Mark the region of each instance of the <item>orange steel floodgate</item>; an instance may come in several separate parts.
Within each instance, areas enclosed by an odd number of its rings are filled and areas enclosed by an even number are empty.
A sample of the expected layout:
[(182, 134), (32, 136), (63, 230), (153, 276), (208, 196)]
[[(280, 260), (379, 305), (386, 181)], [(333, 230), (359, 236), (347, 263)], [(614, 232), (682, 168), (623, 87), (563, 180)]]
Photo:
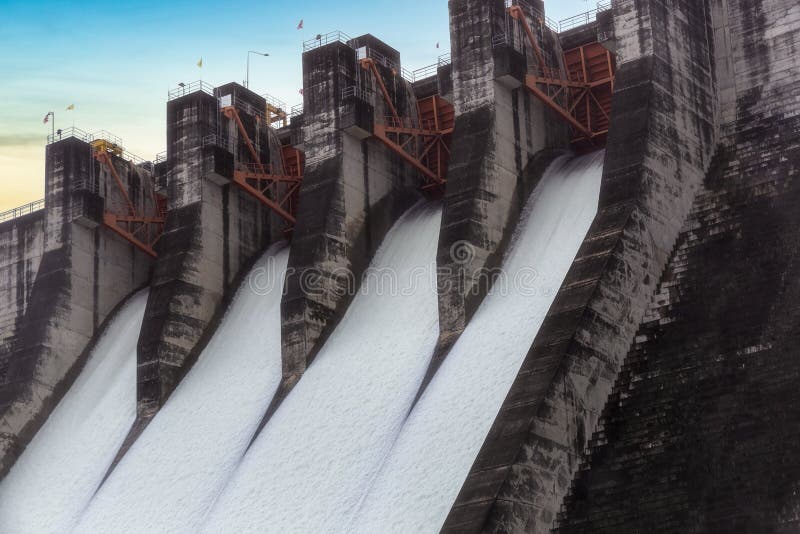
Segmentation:
[(508, 9), (510, 16), (521, 24), (533, 49), (537, 64), (534, 71), (527, 74), (525, 84), (527, 89), (570, 124), (572, 131), (572, 141), (576, 148), (589, 148), (605, 145), (609, 126), (615, 75), (615, 65), (613, 55), (597, 41), (564, 51), (564, 64), (566, 72), (559, 68), (551, 68), (546, 63), (541, 49), (528, 22), (523, 10), (520, 6), (513, 6)]
[(124, 201), (123, 206), (106, 201), (103, 218), (104, 225), (124, 238), (152, 257), (157, 257), (154, 247), (163, 233), (166, 221), (167, 201), (166, 197), (155, 192), (155, 187), (152, 188), (155, 214), (147, 215), (137, 210), (113, 163), (112, 154), (121, 155), (122, 150), (118, 146), (103, 140), (93, 141), (92, 146), (95, 158), (108, 169)]
[(455, 120), (455, 113), (453, 105), (437, 95), (417, 101), (417, 118), (400, 117), (372, 58), (364, 58), (360, 63), (364, 69), (372, 72), (379, 87), (391, 115), (386, 117), (384, 124), (375, 123), (374, 128), (374, 136), (422, 174), (425, 179), (422, 189), (442, 194), (446, 181), (451, 141)]
[(262, 163), (258, 154), (247, 133), (236, 108), (231, 105), (222, 109), (223, 114), (228, 118), (235, 121), (242, 139), (245, 143), (252, 160), (250, 164), (239, 164), (234, 173), (233, 180), (235, 184), (254, 197), (285, 220), (287, 224), (287, 231), (291, 231), (296, 223), (296, 213), (300, 188), (303, 178), (304, 156), (301, 151), (288, 145), (283, 146), (281, 152), (282, 174), (275, 174), (271, 165), (266, 166)]

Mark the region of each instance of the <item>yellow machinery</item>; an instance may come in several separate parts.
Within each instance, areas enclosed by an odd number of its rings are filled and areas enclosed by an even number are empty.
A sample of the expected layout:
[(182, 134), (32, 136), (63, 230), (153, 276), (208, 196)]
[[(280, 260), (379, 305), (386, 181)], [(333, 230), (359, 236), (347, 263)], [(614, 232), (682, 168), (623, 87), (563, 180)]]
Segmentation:
[(115, 143), (108, 141), (104, 139), (98, 139), (90, 142), (91, 147), (97, 152), (103, 152), (112, 154), (121, 157), (124, 151), (123, 147)]
[(266, 105), (267, 117), (270, 125), (280, 121), (284, 127), (288, 125), (288, 116), (285, 110), (281, 107), (276, 106), (269, 102)]

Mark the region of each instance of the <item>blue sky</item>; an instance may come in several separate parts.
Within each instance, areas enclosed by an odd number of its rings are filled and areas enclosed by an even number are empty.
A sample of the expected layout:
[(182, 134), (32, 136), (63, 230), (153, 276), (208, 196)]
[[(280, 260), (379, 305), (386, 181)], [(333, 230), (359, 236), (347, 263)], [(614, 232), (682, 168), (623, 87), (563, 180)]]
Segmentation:
[[(411, 70), (434, 63), (438, 55), (450, 51), (447, 0), (353, 0), (337, 2), (316, 0), (212, 2), (201, 0), (141, 1), (97, 3), (60, 0), (0, 0), (0, 131), (0, 211), (43, 197), (45, 141), (50, 128), (41, 123), (48, 110), (56, 113), (56, 128), (75, 126), (89, 132), (107, 130), (122, 138), (127, 150), (148, 160), (165, 149), (165, 105), (168, 89), (200, 78), (215, 85), (244, 80), (247, 50), (267, 52), (270, 58), (251, 56), (250, 87), (258, 93), (271, 93), (291, 106), (300, 102), (302, 42), (318, 34), (339, 29), (352, 36), (371, 32), (401, 52), (403, 65)], [(556, 20), (594, 8), (595, 0), (547, 0), (547, 16)], [(304, 30), (295, 29), (300, 19), (304, 19)], [(195, 65), (200, 56), (204, 62), (202, 70)], [(65, 111), (70, 104), (75, 104), (75, 111)]]

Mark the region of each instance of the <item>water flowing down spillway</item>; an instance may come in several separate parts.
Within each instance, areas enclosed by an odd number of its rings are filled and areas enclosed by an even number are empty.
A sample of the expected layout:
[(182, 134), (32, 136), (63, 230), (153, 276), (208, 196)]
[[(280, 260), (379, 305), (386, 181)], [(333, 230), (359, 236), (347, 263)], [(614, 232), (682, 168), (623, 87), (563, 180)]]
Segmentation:
[(504, 262), (507, 291), (497, 287), (484, 301), (414, 408), (356, 517), (342, 532), (422, 533), (439, 531), (481, 447), (484, 440), (596, 214), (602, 173), (603, 152), (570, 160), (563, 158), (550, 167), (529, 201), (524, 218)]
[(67, 532), (119, 534), (149, 532), (191, 533), (376, 532), (438, 532), (461, 487), (597, 211), (603, 152), (578, 158), (560, 158), (548, 169), (530, 199), (504, 261), (503, 273), (415, 405), (439, 335), (436, 266), (441, 207), (422, 203), (403, 216), (386, 236), (347, 311), (306, 372), (253, 442), (255, 434), (281, 380), (281, 297), (289, 249), (276, 245), (258, 261), (195, 365), (103, 484), (102, 480), (134, 419), (136, 396), (136, 345), (147, 296), (140, 293), (122, 308), (100, 340), (81, 375), (0, 487), (0, 532), (15, 534)]
[(438, 335), (438, 315), (435, 268), (441, 209), (430, 205), (419, 205), (404, 216), (387, 235), (346, 314), (297, 385), (281, 405), (248, 452), (205, 524), (204, 533), (342, 532), (399, 431), (425, 375)]
[(132, 297), (115, 315), (98, 341), (78, 377), (0, 485), (0, 531), (4, 534), (40, 534), (68, 532), (100, 484), (130, 428), (136, 416), (136, 347), (148, 297), (147, 292), (140, 292)]
[(161, 410), (126, 454), (104, 484), (80, 521), (76, 532), (97, 533), (197, 533), (204, 516), (240, 460), (253, 437), (281, 379), (280, 304), (289, 251), (285, 245), (275, 245), (259, 260), (242, 284), (216, 332), (190, 371)]

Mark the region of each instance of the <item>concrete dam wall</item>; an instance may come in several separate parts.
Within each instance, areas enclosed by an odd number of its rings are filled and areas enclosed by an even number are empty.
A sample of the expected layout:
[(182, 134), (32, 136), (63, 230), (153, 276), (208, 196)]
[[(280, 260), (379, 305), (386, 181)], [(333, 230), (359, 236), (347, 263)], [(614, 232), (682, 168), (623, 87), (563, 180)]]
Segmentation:
[[(452, 54), (417, 72), (403, 68), (401, 53), (371, 34), (354, 38), (335, 31), (304, 43), (302, 109), (291, 110), (238, 84), (187, 83), (169, 94), (166, 156), (148, 163), (126, 152), (115, 136), (68, 130), (48, 140), (44, 200), (0, 217), (0, 530), (11, 532), (641, 532), (796, 532), (800, 527), (800, 463), (793, 451), (800, 433), (797, 394), (797, 206), (800, 7), (792, 0), (615, 0), (578, 19), (553, 23), (540, 0), (449, 0)], [(93, 439), (93, 421), (108, 431)]]

